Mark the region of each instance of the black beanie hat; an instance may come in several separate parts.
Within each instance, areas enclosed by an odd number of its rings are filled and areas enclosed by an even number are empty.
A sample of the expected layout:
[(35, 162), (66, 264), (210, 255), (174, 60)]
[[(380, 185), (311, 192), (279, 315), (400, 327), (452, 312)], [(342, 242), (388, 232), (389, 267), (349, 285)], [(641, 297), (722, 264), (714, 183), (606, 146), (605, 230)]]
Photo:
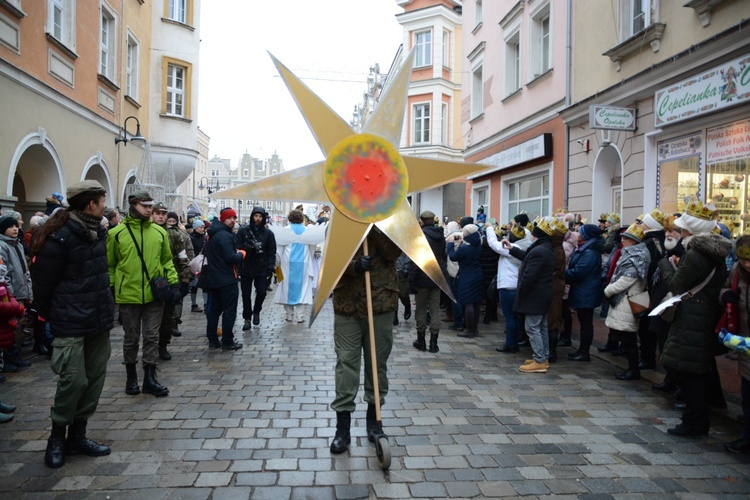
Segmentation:
[(7, 229), (13, 226), (18, 227), (18, 221), (14, 217), (5, 215), (7, 216), (0, 217), (0, 234), (4, 234)]
[(175, 212), (168, 212), (167, 217), (167, 219), (171, 219), (172, 218), (179, 222), (179, 217), (177, 213)]
[(514, 217), (514, 221), (520, 225), (520, 226), (525, 227), (528, 225), (530, 220), (527, 214), (523, 213), (522, 213), (520, 214), (519, 214)]

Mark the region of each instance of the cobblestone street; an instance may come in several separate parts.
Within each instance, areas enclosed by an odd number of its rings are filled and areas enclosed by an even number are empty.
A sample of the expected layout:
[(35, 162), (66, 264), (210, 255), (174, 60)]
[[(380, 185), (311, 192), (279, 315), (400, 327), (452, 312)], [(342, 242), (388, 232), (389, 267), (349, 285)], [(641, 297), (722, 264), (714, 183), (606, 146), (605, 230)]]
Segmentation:
[(43, 457), (50, 426), (49, 412), (56, 381), (45, 357), (34, 357), (32, 366), (10, 375), (0, 387), (0, 400), (18, 406), (14, 420), (0, 428), (0, 495), (4, 498), (251, 498), (255, 499), (404, 498), (481, 498), (561, 495), (606, 498), (694, 498), (698, 496), (747, 498), (750, 487), (750, 456), (726, 453), (723, 443), (738, 438), (737, 406), (712, 414), (713, 424), (709, 437), (694, 440), (668, 436), (665, 431), (679, 421), (671, 399), (652, 390), (650, 381), (620, 382), (612, 376), (616, 369), (608, 360), (597, 357), (590, 363), (572, 363), (567, 360), (568, 347), (559, 350), (561, 360), (545, 374), (522, 374), (517, 370), (529, 352), (508, 355), (496, 353), (503, 323), (480, 325), (481, 337), (463, 340), (447, 329), (442, 329), (438, 355), (413, 350), (414, 318), (399, 325), (390, 364), (390, 391), (383, 409), (383, 423), (391, 442), (392, 463), (389, 471), (382, 471), (364, 429), (365, 404), (361, 400), (353, 419), (351, 451), (333, 456), (328, 449), (335, 427), (335, 413), (328, 407), (334, 396), (333, 313), (328, 302), (312, 328), (285, 322), (282, 306), (272, 304), (270, 293), (259, 326), (242, 333), (240, 317), (235, 331), (246, 347), (235, 353), (207, 350), (204, 314), (190, 313), (188, 297), (181, 336), (169, 346), (174, 359), (159, 364), (158, 380), (171, 389), (168, 397), (126, 396), (121, 327), (113, 330), (110, 369), (97, 413), (88, 424), (89, 436), (112, 447), (111, 455), (99, 458), (69, 456), (64, 467), (55, 470), (45, 467)]

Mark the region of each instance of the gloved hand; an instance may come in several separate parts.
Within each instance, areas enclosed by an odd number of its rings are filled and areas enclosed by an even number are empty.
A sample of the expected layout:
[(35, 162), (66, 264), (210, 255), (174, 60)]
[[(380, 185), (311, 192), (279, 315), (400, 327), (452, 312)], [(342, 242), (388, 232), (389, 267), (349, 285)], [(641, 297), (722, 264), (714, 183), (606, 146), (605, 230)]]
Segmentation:
[(740, 297), (740, 293), (737, 291), (731, 289), (726, 291), (721, 295), (721, 299), (722, 303), (727, 304), (732, 303), (730, 304), (735, 304), (739, 303)]
[(179, 285), (180, 297), (185, 297), (189, 292), (189, 284), (186, 282), (181, 282)]
[(180, 284), (176, 284), (174, 285), (170, 285), (171, 296), (171, 300), (173, 304), (175, 304), (179, 302), (182, 298), (181, 292), (181, 288)]
[(367, 271), (371, 271), (373, 268), (373, 256), (362, 256), (355, 262), (354, 266), (355, 272), (361, 273)]

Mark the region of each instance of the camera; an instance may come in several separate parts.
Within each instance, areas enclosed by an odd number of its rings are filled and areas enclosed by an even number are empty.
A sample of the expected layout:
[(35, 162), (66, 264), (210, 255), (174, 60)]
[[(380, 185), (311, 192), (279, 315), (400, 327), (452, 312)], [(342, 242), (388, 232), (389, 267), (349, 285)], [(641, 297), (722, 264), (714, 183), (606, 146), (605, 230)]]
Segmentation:
[(244, 250), (250, 253), (261, 254), (264, 252), (262, 243), (254, 239), (250, 238), (246, 238), (242, 246)]

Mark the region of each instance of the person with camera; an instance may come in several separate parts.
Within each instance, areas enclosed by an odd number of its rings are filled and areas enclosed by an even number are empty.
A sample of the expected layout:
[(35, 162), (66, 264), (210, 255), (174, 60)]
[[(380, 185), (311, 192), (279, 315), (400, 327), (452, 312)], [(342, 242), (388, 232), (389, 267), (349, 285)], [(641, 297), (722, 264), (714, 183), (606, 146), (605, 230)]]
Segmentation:
[(171, 300), (179, 298), (179, 279), (174, 265), (167, 232), (151, 220), (153, 199), (147, 191), (136, 191), (128, 196), (129, 212), (122, 222), (108, 232), (107, 255), (110, 283), (123, 320), (123, 353), (127, 376), (125, 393), (132, 396), (140, 393), (136, 368), (140, 340), (142, 335), (143, 349), (142, 360), (144, 371), (143, 393), (161, 397), (169, 395), (169, 389), (156, 380), (156, 367), (158, 363), (159, 330), (164, 310), (164, 300), (154, 296), (165, 278), (170, 288), (169, 293)]
[[(240, 228), (236, 236), (237, 247), (247, 252), (240, 273), (244, 324), (242, 330), (246, 331), (251, 329), (251, 323), (257, 326), (260, 324), (260, 313), (274, 272), (276, 259), (276, 241), (273, 232), (266, 227), (268, 216), (265, 210), (259, 206), (252, 209), (250, 224)], [(253, 285), (256, 293), (254, 304), (252, 300), (252, 295)]]

